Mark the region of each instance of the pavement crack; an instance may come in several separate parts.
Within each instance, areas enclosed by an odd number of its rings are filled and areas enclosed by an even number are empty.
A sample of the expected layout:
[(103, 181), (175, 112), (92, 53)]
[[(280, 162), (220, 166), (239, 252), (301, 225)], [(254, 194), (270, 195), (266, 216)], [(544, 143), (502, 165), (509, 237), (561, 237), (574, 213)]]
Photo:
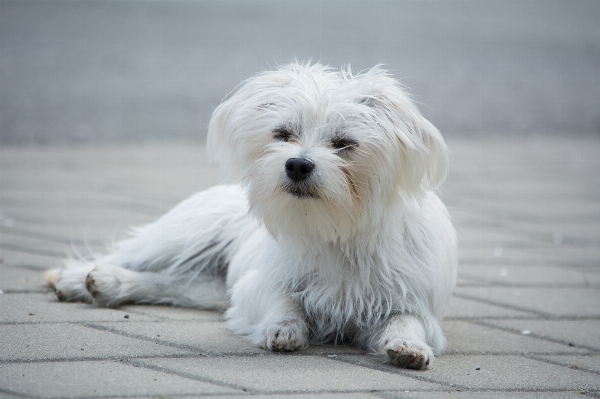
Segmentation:
[(205, 356), (201, 348), (189, 345), (177, 344), (171, 342), (148, 337), (142, 335), (127, 333), (123, 331), (100, 325), (92, 323), (84, 323), (83, 326), (89, 328), (112, 333), (118, 335), (145, 341), (154, 343), (169, 347), (190, 351), (202, 356)]

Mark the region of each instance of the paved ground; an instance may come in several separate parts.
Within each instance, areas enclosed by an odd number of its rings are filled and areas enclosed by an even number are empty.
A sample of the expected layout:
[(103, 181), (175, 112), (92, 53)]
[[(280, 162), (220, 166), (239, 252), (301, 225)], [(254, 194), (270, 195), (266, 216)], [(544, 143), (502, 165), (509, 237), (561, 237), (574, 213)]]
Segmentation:
[(121, 236), (127, 226), (150, 221), (188, 195), (218, 181), (215, 170), (207, 166), (203, 145), (195, 142), (91, 146), (1, 147), (0, 154), (0, 289), (0, 397), (204, 397), (239, 398), (248, 396), (268, 398), (529, 398), (600, 397), (600, 154), (600, 139), (555, 137), (540, 139), (492, 138), (484, 140), (451, 139), (452, 171), (443, 194), (453, 214), (461, 242), (459, 282), (443, 325), (449, 341), (448, 351), (426, 371), (405, 371), (383, 364), (356, 348), (324, 346), (293, 354), (273, 354), (254, 347), (227, 331), (218, 314), (196, 310), (149, 306), (127, 306), (115, 310), (99, 309), (88, 305), (59, 303), (42, 282), (42, 271), (57, 265), (65, 252), (103, 249), (108, 236)]
[(600, 133), (600, 1), (546, 0), (438, 0), (400, 1), (278, 0), (258, 1), (236, 0), (171, 1), (41, 0), (0, 1), (0, 143), (29, 142), (135, 140), (142, 138), (202, 138), (213, 108), (241, 81), (274, 64), (313, 59), (337, 67), (349, 64), (359, 70), (383, 63), (410, 88), (425, 114), (445, 133), (491, 134), (496, 133)]

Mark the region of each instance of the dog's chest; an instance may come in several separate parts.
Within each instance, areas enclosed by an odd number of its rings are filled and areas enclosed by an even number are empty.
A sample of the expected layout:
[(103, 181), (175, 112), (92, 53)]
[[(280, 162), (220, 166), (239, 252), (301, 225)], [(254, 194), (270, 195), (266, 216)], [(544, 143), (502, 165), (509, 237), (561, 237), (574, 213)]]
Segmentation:
[(371, 324), (384, 317), (392, 311), (395, 295), (390, 291), (390, 287), (381, 284), (381, 276), (377, 276), (372, 270), (366, 271), (354, 268), (348, 263), (345, 268), (339, 268), (333, 271), (330, 265), (326, 270), (314, 270), (302, 279), (302, 284), (296, 287), (294, 293), (300, 301), (309, 319), (320, 324), (333, 324), (338, 328), (357, 324), (361, 325), (366, 323)]

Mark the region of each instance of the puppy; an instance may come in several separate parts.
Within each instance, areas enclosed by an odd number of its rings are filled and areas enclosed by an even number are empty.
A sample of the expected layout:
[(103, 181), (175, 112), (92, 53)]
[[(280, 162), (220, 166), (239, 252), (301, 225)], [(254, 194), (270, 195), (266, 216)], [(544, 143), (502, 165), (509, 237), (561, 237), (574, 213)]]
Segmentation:
[(445, 207), (433, 190), (444, 181), (447, 171), (447, 148), (438, 130), (422, 116), (397, 81), (377, 66), (357, 75), (348, 70), (336, 71), (324, 66), (291, 64), (249, 79), (214, 111), (208, 133), (208, 149), (220, 166), (228, 185), (218, 186), (190, 197), (152, 224), (138, 228), (107, 255), (86, 261), (67, 261), (63, 269), (50, 271), (46, 277), (61, 301), (83, 301), (113, 308), (123, 303), (167, 304), (210, 309), (226, 308), (225, 317), (231, 329), (270, 351), (292, 351), (304, 348), (311, 342), (353, 343), (370, 349), (401, 368), (423, 369), (446, 345), (440, 324), (446, 304), (455, 284), (457, 259), (456, 236)]

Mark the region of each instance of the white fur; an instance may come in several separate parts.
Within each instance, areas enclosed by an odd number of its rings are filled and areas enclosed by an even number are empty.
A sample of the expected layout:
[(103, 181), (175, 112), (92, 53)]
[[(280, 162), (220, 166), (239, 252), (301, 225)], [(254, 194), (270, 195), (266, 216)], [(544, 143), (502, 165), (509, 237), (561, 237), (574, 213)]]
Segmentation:
[[(215, 110), (209, 128), (208, 147), (231, 186), (218, 186), (187, 199), (156, 222), (135, 231), (131, 238), (119, 243), (108, 255), (60, 271), (55, 286), (61, 300), (94, 300), (102, 306), (116, 306), (123, 302), (158, 303), (207, 308), (228, 307), (225, 316), (231, 328), (269, 350), (296, 350), (307, 346), (309, 342), (354, 342), (388, 356), (391, 362), (401, 367), (424, 368), (444, 347), (445, 341), (439, 323), (455, 283), (457, 255), (455, 234), (445, 207), (433, 191), (444, 180), (447, 172), (447, 148), (438, 130), (422, 116), (397, 82), (378, 66), (356, 76), (349, 71), (335, 71), (323, 66), (291, 64), (248, 80)], [(315, 166), (305, 180), (295, 182), (286, 171), (287, 160), (298, 157)]]

